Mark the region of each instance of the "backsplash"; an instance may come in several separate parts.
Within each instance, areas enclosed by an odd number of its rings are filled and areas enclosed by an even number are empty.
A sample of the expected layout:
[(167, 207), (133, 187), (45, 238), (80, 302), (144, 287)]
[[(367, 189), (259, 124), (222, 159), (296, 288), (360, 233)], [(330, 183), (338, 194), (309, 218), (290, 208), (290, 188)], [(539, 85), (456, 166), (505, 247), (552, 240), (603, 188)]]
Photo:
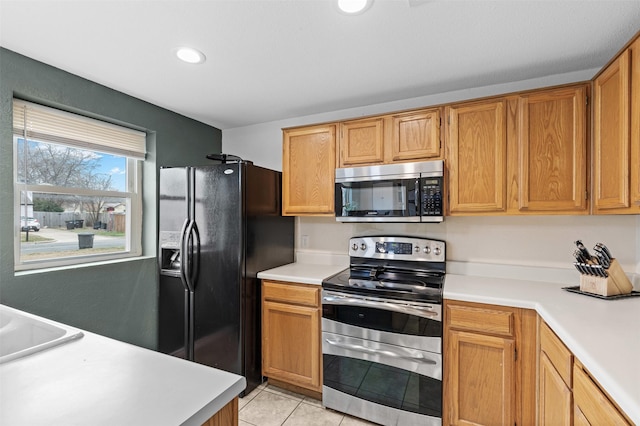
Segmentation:
[(315, 253), (327, 259), (339, 259), (347, 254), (349, 238), (353, 236), (385, 234), (411, 235), (444, 240), (447, 244), (448, 271), (455, 273), (497, 277), (525, 277), (532, 280), (577, 283), (578, 275), (572, 264), (575, 247), (574, 240), (581, 239), (590, 250), (596, 242), (603, 242), (609, 247), (627, 274), (631, 275), (636, 288), (640, 288), (639, 240), (640, 218), (633, 216), (493, 216), (489, 217), (446, 217), (444, 222), (439, 224), (393, 223), (337, 223), (334, 218), (316, 217), (298, 217), (296, 224), (296, 250), (299, 256), (311, 256)]

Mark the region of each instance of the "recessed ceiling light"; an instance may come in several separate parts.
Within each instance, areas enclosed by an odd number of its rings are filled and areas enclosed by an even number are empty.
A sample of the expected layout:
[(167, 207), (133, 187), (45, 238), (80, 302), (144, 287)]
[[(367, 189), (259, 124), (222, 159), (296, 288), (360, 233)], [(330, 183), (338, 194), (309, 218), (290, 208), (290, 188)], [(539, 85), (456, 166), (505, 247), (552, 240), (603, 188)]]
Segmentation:
[(351, 15), (361, 13), (365, 11), (371, 4), (372, 0), (337, 0), (338, 6), (341, 11), (347, 14)]
[(204, 54), (198, 50), (193, 48), (186, 47), (182, 47), (177, 49), (176, 54), (178, 58), (185, 62), (193, 64), (199, 64), (205, 62), (206, 58)]

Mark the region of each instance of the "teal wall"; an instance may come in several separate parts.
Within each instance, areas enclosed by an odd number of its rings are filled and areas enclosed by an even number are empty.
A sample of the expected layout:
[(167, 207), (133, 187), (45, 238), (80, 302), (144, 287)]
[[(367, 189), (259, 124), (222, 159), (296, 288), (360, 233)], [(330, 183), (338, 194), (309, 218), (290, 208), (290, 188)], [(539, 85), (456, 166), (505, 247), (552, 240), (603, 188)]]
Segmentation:
[[(199, 165), (212, 163), (204, 157), (207, 153), (220, 152), (222, 135), (220, 130), (132, 97), (0, 47), (0, 303), (113, 338), (153, 349), (157, 347), (157, 290), (158, 280), (156, 264), (157, 202), (157, 179), (159, 165)], [(42, 272), (14, 273), (14, 231), (13, 204), (14, 195), (13, 182), (12, 101), (13, 96), (126, 125), (147, 132), (147, 156), (143, 172), (143, 257), (139, 259)]]

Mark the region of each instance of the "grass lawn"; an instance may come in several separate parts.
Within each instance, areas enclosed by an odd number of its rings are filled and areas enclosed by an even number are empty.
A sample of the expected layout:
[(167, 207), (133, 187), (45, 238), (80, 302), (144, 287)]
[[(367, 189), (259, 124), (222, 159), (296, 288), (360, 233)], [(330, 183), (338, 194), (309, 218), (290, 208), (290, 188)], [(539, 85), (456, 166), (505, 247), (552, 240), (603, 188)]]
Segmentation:
[(115, 237), (120, 237), (125, 236), (125, 232), (109, 231), (102, 229), (95, 229), (88, 227), (83, 228), (74, 228), (68, 232), (81, 233), (91, 233), (95, 235)]
[[(50, 238), (43, 237), (34, 232), (29, 232), (29, 238), (28, 242), (37, 242), (54, 241)], [(21, 242), (27, 242), (27, 232), (21, 232)]]

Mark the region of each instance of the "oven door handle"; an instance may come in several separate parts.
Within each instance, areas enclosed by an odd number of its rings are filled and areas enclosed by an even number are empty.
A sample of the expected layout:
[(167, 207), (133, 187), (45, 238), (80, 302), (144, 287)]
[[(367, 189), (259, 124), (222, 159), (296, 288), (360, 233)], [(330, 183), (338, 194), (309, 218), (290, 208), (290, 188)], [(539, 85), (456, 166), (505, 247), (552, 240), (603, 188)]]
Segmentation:
[(429, 306), (424, 307), (398, 303), (381, 302), (353, 297), (337, 296), (323, 296), (323, 304), (330, 305), (340, 305), (357, 306), (377, 308), (385, 310), (397, 312), (429, 318), (439, 318), (439, 313), (435, 311)]
[(325, 341), (330, 345), (341, 348), (377, 356), (385, 356), (391, 358), (395, 358), (406, 359), (436, 366), (437, 362), (431, 359), (426, 358), (423, 354), (419, 353), (408, 355), (401, 354), (387, 350), (371, 348), (365, 346), (341, 342), (326, 338)]

